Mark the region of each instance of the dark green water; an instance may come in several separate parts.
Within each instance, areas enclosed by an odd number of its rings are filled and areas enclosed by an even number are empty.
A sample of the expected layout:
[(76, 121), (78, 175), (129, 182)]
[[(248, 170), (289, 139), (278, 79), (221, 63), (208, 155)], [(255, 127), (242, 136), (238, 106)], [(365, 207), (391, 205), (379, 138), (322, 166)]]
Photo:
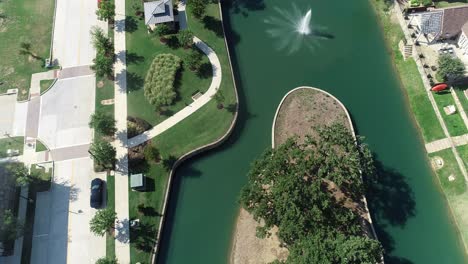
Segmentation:
[(246, 181), (246, 175), (251, 161), (270, 145), (272, 120), (277, 106), (286, 92), (300, 85), (319, 87), (332, 93), (344, 103), (350, 111), (358, 133), (365, 136), (378, 161), (380, 184), (367, 194), (378, 233), (387, 251), (386, 263), (445, 263), (450, 264), (465, 263), (463, 251), (450, 218), (445, 201), (427, 162), (422, 142), (409, 114), (403, 94), (392, 68), (376, 18), (367, 0), (335, 0), (295, 1), (296, 5), (305, 11), (310, 6), (313, 10), (313, 22), (327, 28), (325, 33), (332, 35), (332, 39), (318, 41), (319, 47), (312, 51), (304, 48), (291, 55), (276, 50), (273, 45), (276, 41), (265, 32), (269, 27), (263, 20), (275, 14), (274, 7), (286, 10), (293, 8), (290, 1), (271, 0), (264, 3), (248, 0), (249, 5), (239, 1), (237, 6), (224, 6), (226, 24), (232, 48), (240, 98), (241, 111), (237, 126), (233, 135), (223, 147), (188, 162), (179, 169), (175, 180), (158, 263), (184, 264), (189, 263), (226, 263), (229, 254), (232, 231), (238, 207), (236, 200), (241, 187)]

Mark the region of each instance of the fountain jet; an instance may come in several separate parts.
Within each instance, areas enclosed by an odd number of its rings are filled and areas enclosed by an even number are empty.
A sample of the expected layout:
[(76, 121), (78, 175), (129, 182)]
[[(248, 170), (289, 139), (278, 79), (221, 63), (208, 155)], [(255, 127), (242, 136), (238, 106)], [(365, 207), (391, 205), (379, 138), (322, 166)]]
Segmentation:
[(296, 30), (297, 30), (297, 32), (303, 35), (307, 35), (310, 34), (310, 27), (311, 13), (311, 9), (309, 9), (305, 16), (301, 19)]

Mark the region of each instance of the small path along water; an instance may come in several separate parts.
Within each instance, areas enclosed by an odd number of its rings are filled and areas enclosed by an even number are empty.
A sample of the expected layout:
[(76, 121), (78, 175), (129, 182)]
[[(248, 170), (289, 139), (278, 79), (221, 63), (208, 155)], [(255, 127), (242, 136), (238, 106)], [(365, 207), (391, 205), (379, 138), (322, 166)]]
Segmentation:
[(227, 262), (230, 249), (232, 231), (238, 210), (237, 201), (241, 187), (246, 183), (250, 163), (271, 144), (271, 124), (277, 106), (284, 94), (296, 87), (304, 85), (319, 87), (336, 96), (349, 110), (357, 134), (364, 135), (377, 161), (379, 184), (373, 187), (367, 197), (377, 233), (387, 252), (386, 263), (438, 264), (443, 263), (459, 264), (466, 263), (463, 247), (459, 241), (444, 198), (429, 165), (424, 146), (410, 114), (404, 94), (397, 77), (394, 72), (381, 30), (368, 0), (343, 1), (339, 0), (294, 1), (295, 5), (302, 10), (302, 17), (310, 7), (312, 11), (311, 26), (320, 25), (326, 39), (321, 38), (301, 47), (296, 53), (288, 54), (275, 48), (282, 38), (273, 38), (266, 32), (273, 27), (263, 21), (277, 17), (279, 13), (293, 9), (293, 4), (288, 1), (239, 0), (223, 3), (225, 24), (229, 38), (238, 87), (240, 104), (238, 123), (230, 139), (221, 147), (183, 164), (175, 174), (158, 263), (191, 263), (218, 264)]

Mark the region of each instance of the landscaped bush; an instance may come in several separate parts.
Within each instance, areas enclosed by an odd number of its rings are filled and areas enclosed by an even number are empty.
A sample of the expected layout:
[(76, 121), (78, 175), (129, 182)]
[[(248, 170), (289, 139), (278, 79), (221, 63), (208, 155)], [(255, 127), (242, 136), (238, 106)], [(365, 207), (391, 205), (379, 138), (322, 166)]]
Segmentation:
[(146, 75), (144, 87), (144, 94), (147, 100), (159, 110), (163, 106), (171, 105), (176, 97), (176, 95), (174, 84), (176, 74), (181, 65), (181, 59), (173, 54), (161, 54), (155, 57)]
[(128, 116), (127, 119), (127, 138), (131, 138), (140, 134), (147, 130), (151, 129), (153, 127), (148, 122), (140, 118)]
[(97, 52), (96, 57), (93, 61), (94, 65), (91, 66), (91, 69), (95, 72), (97, 76), (101, 77), (106, 76), (111, 77), (113, 73), (114, 53), (114, 47), (112, 42), (105, 34), (103, 30), (97, 27), (93, 27), (90, 33), (92, 38), (92, 43)]

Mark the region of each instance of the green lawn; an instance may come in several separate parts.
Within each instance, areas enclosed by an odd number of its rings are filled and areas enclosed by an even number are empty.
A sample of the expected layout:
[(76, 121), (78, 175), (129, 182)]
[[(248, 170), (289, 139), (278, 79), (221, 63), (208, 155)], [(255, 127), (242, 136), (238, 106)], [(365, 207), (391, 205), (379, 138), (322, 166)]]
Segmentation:
[[(31, 74), (44, 71), (44, 59), (48, 58), (49, 54), (52, 30), (52, 24), (54, 9), (54, 0), (11, 0), (7, 1), (0, 1), (0, 69), (0, 87), (0, 91), (4, 92), (8, 89), (15, 88), (19, 89), (18, 100), (23, 100), (27, 98), (30, 85)], [(35, 56), (19, 54), (21, 42), (26, 42), (31, 44), (30, 52)]]
[[(145, 77), (151, 63), (156, 55), (164, 53), (170, 53), (175, 55), (184, 60), (189, 53), (189, 49), (180, 48), (172, 48), (167, 45), (160, 42), (159, 38), (152, 34), (149, 34), (143, 20), (141, 20), (134, 16), (134, 12), (132, 7), (133, 3), (137, 3), (141, 5), (141, 1), (137, 0), (129, 0), (127, 3), (127, 20), (130, 25), (134, 25), (134, 28), (127, 32), (126, 36), (127, 52), (127, 63), (128, 115), (141, 118), (147, 121), (154, 126), (183, 108), (187, 105), (194, 101), (190, 98), (197, 92), (204, 92), (210, 87), (212, 72), (209, 66), (207, 73), (201, 77), (190, 70), (184, 64), (176, 77), (175, 86), (177, 97), (173, 105), (166, 107), (162, 113), (158, 113), (152, 105), (145, 99), (143, 86)], [(210, 66), (207, 57), (203, 55), (203, 64)]]
[[(196, 148), (214, 141), (222, 136), (228, 129), (234, 114), (226, 109), (220, 110), (216, 108), (216, 102), (212, 100), (196, 112), (159, 136), (153, 139), (153, 144), (160, 150), (161, 156), (165, 159), (178, 157)], [(154, 242), (155, 235), (159, 227), (160, 216), (169, 174), (168, 170), (163, 167), (161, 163), (152, 163), (141, 168), (129, 167), (132, 172), (145, 172), (149, 178), (148, 184), (153, 191), (141, 192), (130, 191), (129, 195), (130, 205), (130, 218), (140, 218), (143, 227), (152, 232), (133, 232), (134, 235), (141, 235), (140, 240), (131, 243), (131, 257), (132, 263), (140, 262), (149, 263), (151, 257), (149, 248), (145, 248), (144, 241)], [(219, 58), (222, 66), (222, 82), (220, 88), (225, 98), (225, 104), (230, 109), (234, 108), (236, 103), (235, 92), (228, 57), (220, 25), (218, 4), (209, 4), (207, 11), (207, 17), (206, 21), (210, 21), (210, 29), (205, 28), (204, 23), (193, 18), (189, 10), (187, 10), (189, 27), (195, 35), (205, 42), (215, 51)], [(127, 14), (134, 14), (131, 6), (133, 1), (127, 1)], [(150, 208), (146, 213), (138, 211), (138, 204)], [(139, 101), (128, 100), (129, 115), (134, 104)], [(132, 33), (127, 33), (127, 48), (131, 49), (129, 43)], [(154, 53), (163, 52), (166, 47), (161, 46), (161, 51), (154, 51)], [(157, 40), (152, 40), (154, 47), (158, 45)], [(134, 68), (138, 67), (134, 65), (130, 65), (129, 72)], [(129, 86), (131, 87), (132, 78), (128, 78)], [(150, 64), (145, 60), (146, 68)], [(208, 86), (211, 79), (206, 80)], [(185, 85), (183, 78), (181, 86)], [(142, 41), (149, 42), (148, 38)], [(155, 114), (151, 109), (150, 114)]]
[(454, 87), (454, 91), (455, 91), (458, 97), (460, 102), (461, 102), (462, 106), (464, 109), (465, 113), (467, 113), (468, 115), (468, 100), (464, 93), (464, 92), (468, 87), (464, 86), (462, 87)]
[(465, 146), (461, 146), (457, 147), (457, 149), (461, 158), (462, 158), (466, 167), (468, 168), (468, 145), (463, 145)]
[(48, 149), (40, 140), (36, 140), (36, 152), (39, 152), (48, 150)]
[(385, 4), (383, 0), (373, 0), (371, 1), (376, 11), (377, 15), (380, 19), (381, 25), (388, 45), (392, 52), (394, 64), (397, 72), (403, 85), (413, 113), (421, 132), (425, 142), (430, 142), (445, 137), (442, 129), (438, 121), (429, 99), (426, 94), (424, 86), (421, 77), (414, 60), (410, 58), (405, 61), (398, 48), (398, 43), (404, 36), (402, 31), (398, 23), (394, 23), (390, 18), (388, 14), (384, 12)]
[[(107, 175), (106, 189), (107, 191), (107, 208), (112, 208), (110, 209), (115, 210), (115, 179), (113, 176)], [(113, 258), (115, 258), (115, 238), (112, 236), (106, 235), (106, 257)]]
[[(447, 149), (438, 152), (429, 154), (429, 157), (432, 158), (437, 156), (442, 158), (444, 162), (444, 166), (440, 169), (436, 170), (435, 171), (440, 181), (442, 188), (444, 192), (448, 197), (461, 194), (465, 192), (466, 186), (464, 177), (460, 171), (458, 164), (453, 154), (451, 149)], [(455, 181), (449, 181), (449, 176), (452, 175), (455, 177)]]
[(7, 152), (8, 149), (17, 150), (19, 151), (19, 155), (22, 155), (23, 153), (24, 141), (24, 137), (6, 137), (8, 138), (4, 138), (0, 139), (0, 158), (3, 158), (8, 157)]
[(466, 5), (468, 3), (467, 0), (450, 0), (446, 1), (434, 1), (435, 4), (437, 8), (442, 8), (453, 7), (457, 6)]
[(48, 80), (41, 80), (40, 83), (40, 93), (42, 94), (48, 90), (53, 83), (54, 83), (55, 79), (50, 79)]
[(457, 136), (462, 135), (467, 133), (468, 131), (462, 119), (458, 110), (455, 114), (450, 115), (446, 115), (443, 109), (443, 107), (450, 105), (455, 105), (455, 102), (450, 92), (446, 91), (448, 92), (434, 93), (434, 97), (442, 116), (445, 121), (448, 130), (451, 136)]

